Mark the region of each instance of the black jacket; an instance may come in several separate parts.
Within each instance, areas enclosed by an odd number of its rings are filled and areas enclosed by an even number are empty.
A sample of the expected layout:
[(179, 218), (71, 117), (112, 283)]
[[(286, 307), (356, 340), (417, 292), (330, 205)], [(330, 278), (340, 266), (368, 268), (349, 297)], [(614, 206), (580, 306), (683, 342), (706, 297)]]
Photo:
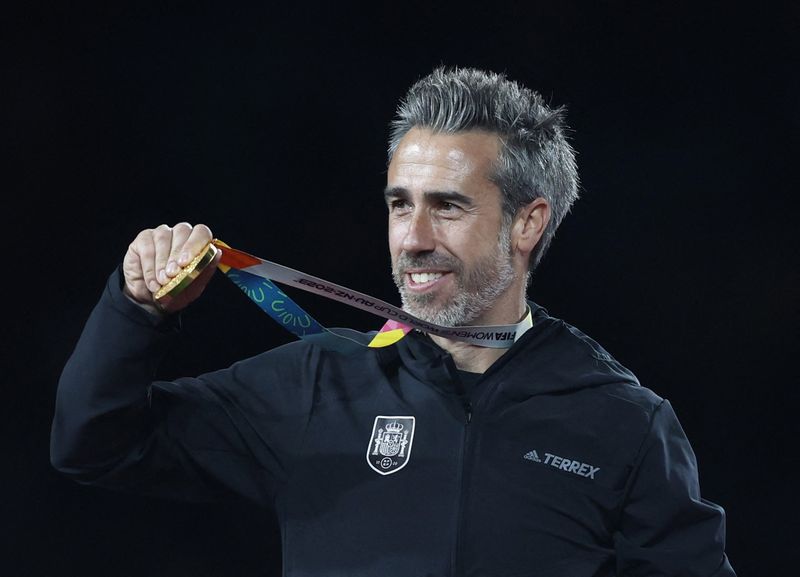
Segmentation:
[(478, 380), (474, 395), (466, 395), (451, 358), (424, 335), (412, 333), (393, 347), (337, 353), (314, 341), (297, 341), (200, 377), (151, 382), (157, 363), (174, 331), (157, 323), (123, 296), (115, 273), (94, 310), (60, 380), (51, 439), (52, 465), (79, 482), (182, 499), (223, 499), (234, 495), (276, 508), (282, 529), (284, 575), (295, 577), (486, 576), (493, 577), (734, 576), (724, 553), (724, 511), (700, 497), (695, 456), (669, 403), (638, 383), (635, 377), (589, 337), (532, 303), (534, 326)]

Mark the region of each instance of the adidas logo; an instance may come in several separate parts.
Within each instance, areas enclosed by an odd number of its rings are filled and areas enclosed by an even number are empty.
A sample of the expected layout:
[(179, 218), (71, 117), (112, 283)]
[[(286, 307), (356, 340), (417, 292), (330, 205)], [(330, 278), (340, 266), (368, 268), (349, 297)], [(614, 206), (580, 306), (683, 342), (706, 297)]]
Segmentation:
[(579, 461), (566, 458), (549, 453), (544, 453), (544, 459), (540, 458), (536, 450), (532, 450), (524, 455), (524, 459), (554, 467), (564, 471), (588, 478), (595, 479), (595, 474), (600, 471), (600, 467), (596, 467), (587, 463), (583, 463)]
[(524, 457), (525, 459), (530, 460), (536, 462), (542, 462), (541, 459), (535, 449), (525, 454)]

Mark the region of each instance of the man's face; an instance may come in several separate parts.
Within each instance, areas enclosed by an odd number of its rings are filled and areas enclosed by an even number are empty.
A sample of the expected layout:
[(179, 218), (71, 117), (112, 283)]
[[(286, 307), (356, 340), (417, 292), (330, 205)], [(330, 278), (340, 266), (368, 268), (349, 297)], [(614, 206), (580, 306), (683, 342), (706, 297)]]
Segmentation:
[(399, 289), (405, 310), (427, 321), (448, 326), (498, 323), (494, 309), (498, 301), (507, 298), (507, 289), (515, 279), (510, 242), (510, 223), (504, 222), (500, 190), (489, 178), (501, 146), (498, 136), (482, 131), (470, 131), (451, 134), (437, 134), (425, 129), (413, 128), (401, 141), (389, 165), (386, 198), (389, 209), (389, 241), (394, 279)]

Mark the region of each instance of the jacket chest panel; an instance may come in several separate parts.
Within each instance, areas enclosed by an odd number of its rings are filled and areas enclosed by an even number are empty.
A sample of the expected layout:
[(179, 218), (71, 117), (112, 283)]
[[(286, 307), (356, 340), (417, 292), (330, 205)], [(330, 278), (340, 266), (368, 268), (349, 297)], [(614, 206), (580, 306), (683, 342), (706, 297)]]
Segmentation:
[[(294, 552), (312, 549), (331, 566), (349, 566), (350, 574), (416, 574), (414, 567), (429, 567), (438, 574), (446, 574), (453, 543), (453, 524), (457, 514), (460, 459), (455, 448), (463, 443), (463, 424), (456, 419), (441, 394), (428, 388), (409, 393), (403, 389), (388, 387), (385, 383), (374, 387), (372, 393), (338, 402), (332, 399), (316, 407), (306, 432), (306, 438), (283, 497), (285, 551), (287, 566), (309, 564), (307, 559), (294, 558)], [(380, 460), (401, 458), (408, 460), (398, 470), (380, 472)], [(359, 567), (352, 566), (352, 559), (359, 559)], [(370, 460), (378, 460), (373, 468)]]
[[(647, 424), (643, 413), (629, 403), (620, 405), (613, 399), (591, 394), (541, 396), (477, 409), (473, 418), (468, 459), (473, 463), (468, 472), (463, 548), (466, 565), (492, 567), (495, 575), (503, 575), (503, 567), (536, 566), (542, 568), (562, 562), (564, 558), (585, 559), (602, 564), (613, 553), (612, 534), (625, 485)], [(503, 527), (501, 531), (487, 529)]]

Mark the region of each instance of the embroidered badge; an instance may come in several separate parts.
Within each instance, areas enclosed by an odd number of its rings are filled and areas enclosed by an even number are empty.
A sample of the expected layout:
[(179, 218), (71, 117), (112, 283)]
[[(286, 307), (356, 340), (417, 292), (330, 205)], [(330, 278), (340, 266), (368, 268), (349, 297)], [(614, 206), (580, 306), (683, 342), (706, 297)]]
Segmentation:
[(366, 456), (369, 466), (379, 474), (386, 475), (396, 472), (405, 467), (410, 458), (415, 426), (415, 416), (379, 416), (375, 418), (371, 437)]

